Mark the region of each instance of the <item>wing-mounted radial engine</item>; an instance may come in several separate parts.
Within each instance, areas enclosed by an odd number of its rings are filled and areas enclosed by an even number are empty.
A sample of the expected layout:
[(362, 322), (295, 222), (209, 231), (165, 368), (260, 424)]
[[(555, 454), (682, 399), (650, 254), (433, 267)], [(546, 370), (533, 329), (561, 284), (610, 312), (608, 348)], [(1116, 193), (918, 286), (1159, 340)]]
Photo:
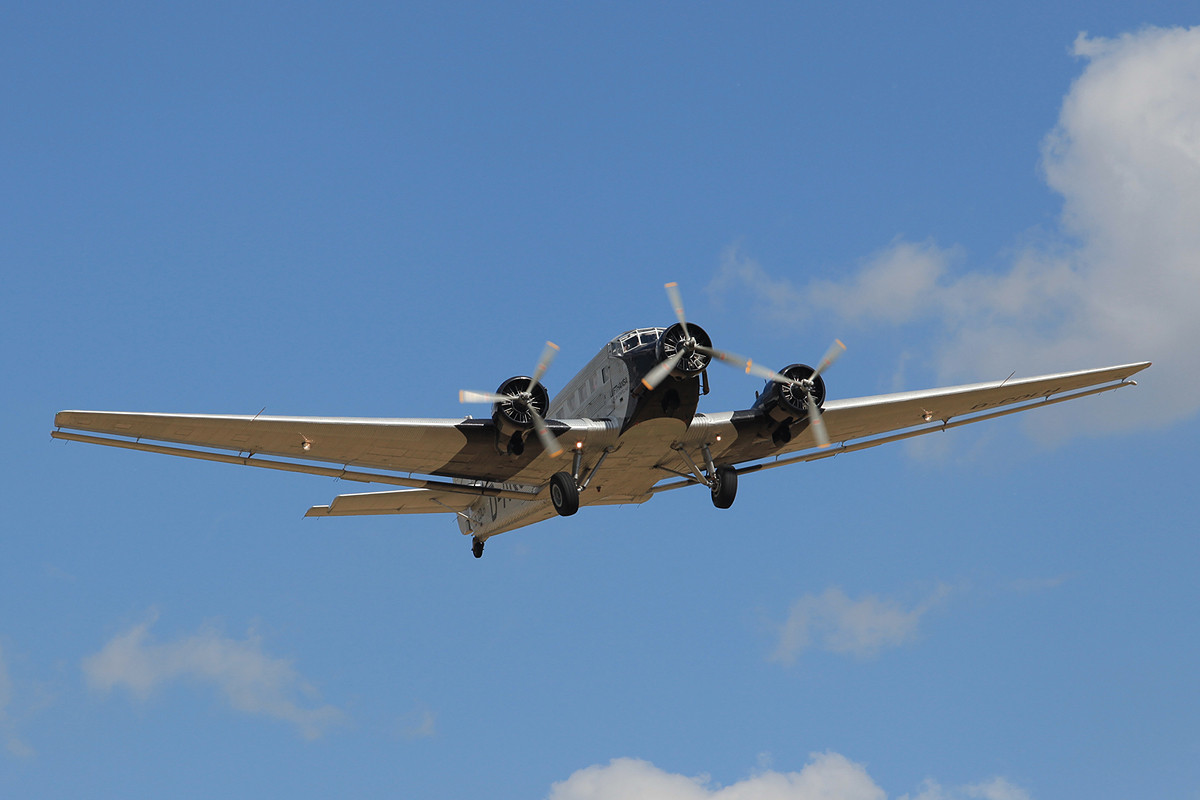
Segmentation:
[(492, 419), (497, 427), (499, 442), (505, 445), (500, 448), (514, 455), (521, 455), (524, 451), (524, 437), (535, 428), (537, 416), (544, 417), (549, 407), (549, 396), (545, 387), (528, 376), (516, 376), (505, 381), (497, 390), (496, 395), (506, 398), (493, 403)]
[[(803, 364), (792, 364), (778, 373), (790, 382), (784, 383), (769, 379), (767, 385), (755, 406), (771, 420), (771, 432), (773, 441), (778, 445), (785, 444), (791, 440), (791, 425), (808, 417), (810, 401), (818, 411), (822, 409), (826, 394), (825, 382), (813, 367)], [(811, 391), (805, 391), (805, 384), (811, 385)]]
[(767, 379), (769, 384), (754, 407), (764, 412), (772, 423), (772, 440), (780, 447), (791, 440), (793, 424), (806, 416), (816, 444), (821, 448), (829, 447), (830, 441), (821, 413), (826, 394), (825, 384), (821, 376), (845, 351), (845, 345), (839, 340), (834, 341), (815, 369), (803, 364), (791, 365), (781, 372), (775, 372), (738, 356), (730, 355), (725, 359), (739, 365), (744, 364), (747, 372)]
[(468, 391), (460, 391), (460, 403), (491, 403), (493, 408), (492, 418), (497, 428), (497, 449), (508, 454), (519, 456), (524, 453), (526, 437), (531, 430), (535, 432), (547, 454), (554, 458), (562, 453), (562, 447), (548, 429), (544, 418), (549, 406), (548, 392), (540, 381), (558, 351), (558, 346), (549, 341), (532, 376), (517, 376), (504, 381), (495, 393)]

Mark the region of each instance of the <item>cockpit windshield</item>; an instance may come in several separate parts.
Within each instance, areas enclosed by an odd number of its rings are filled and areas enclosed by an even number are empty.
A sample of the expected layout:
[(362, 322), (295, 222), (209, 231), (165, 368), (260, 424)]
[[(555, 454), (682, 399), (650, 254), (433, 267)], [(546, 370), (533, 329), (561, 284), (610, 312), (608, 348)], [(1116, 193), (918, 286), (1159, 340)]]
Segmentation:
[(615, 351), (621, 354), (626, 353), (642, 345), (653, 344), (657, 342), (664, 330), (660, 327), (634, 330), (623, 334), (615, 340)]

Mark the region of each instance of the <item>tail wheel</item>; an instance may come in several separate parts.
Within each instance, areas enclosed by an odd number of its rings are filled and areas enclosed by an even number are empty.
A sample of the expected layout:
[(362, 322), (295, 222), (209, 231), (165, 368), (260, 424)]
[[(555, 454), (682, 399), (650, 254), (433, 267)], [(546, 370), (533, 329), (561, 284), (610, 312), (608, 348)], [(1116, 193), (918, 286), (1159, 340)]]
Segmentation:
[(570, 516), (576, 513), (579, 507), (579, 491), (574, 478), (571, 474), (564, 471), (560, 471), (551, 477), (549, 484), (551, 502), (556, 512), (561, 516)]
[(737, 489), (737, 472), (735, 468), (730, 466), (719, 466), (716, 470), (711, 487), (712, 501), (715, 507), (722, 509), (729, 509), (735, 500)]

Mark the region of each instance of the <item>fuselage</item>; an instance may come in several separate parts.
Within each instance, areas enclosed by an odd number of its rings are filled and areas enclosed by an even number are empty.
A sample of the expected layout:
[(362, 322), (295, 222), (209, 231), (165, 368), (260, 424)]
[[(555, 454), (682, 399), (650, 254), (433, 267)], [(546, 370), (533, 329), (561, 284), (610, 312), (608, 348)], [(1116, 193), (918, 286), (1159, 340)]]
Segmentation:
[[(673, 376), (650, 390), (641, 381), (660, 360), (659, 344), (665, 328), (641, 328), (624, 333), (607, 343), (552, 399), (546, 417), (551, 420), (591, 420), (609, 427), (612, 435), (607, 447), (580, 454), (580, 472), (586, 474), (607, 450), (614, 456), (604, 463), (595, 480), (580, 497), (581, 505), (640, 503), (649, 498), (651, 487), (670, 473), (621, 469), (621, 460), (643, 460), (652, 453), (657, 461), (670, 443), (682, 438), (694, 417), (702, 391), (702, 376)], [(483, 498), (458, 519), (461, 531), (482, 538), (553, 517), (555, 513), (545, 492), (534, 501)], [(572, 470), (575, 455), (567, 442), (564, 469)]]

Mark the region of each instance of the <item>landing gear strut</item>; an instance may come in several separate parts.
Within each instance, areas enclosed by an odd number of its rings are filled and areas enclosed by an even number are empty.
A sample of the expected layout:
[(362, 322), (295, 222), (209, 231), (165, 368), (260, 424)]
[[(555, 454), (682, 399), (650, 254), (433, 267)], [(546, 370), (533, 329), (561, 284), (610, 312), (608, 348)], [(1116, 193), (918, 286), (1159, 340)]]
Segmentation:
[(721, 509), (729, 509), (732, 505), (737, 493), (737, 469), (728, 465), (717, 466), (714, 462), (708, 445), (702, 445), (701, 450), (707, 469), (703, 472), (680, 443), (672, 446), (678, 452), (691, 469), (696, 482), (710, 487), (713, 505)]
[(472, 552), (475, 558), (481, 558), (484, 550), (484, 541), (477, 536), (472, 536)]

